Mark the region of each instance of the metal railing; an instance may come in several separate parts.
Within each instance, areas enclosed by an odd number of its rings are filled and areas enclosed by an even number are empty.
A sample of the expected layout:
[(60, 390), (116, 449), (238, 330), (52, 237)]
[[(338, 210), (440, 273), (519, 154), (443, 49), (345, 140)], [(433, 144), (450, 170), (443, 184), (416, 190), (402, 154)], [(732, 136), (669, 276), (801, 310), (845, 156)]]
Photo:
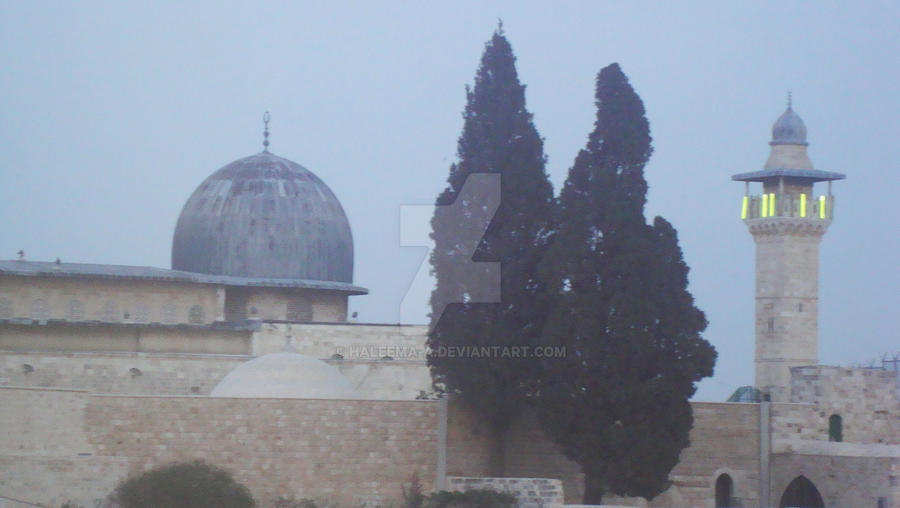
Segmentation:
[(741, 213), (741, 219), (746, 220), (785, 217), (802, 218), (814, 220), (833, 220), (834, 197), (823, 195), (816, 197), (805, 194), (790, 194), (768, 193), (761, 195), (745, 195), (742, 202)]

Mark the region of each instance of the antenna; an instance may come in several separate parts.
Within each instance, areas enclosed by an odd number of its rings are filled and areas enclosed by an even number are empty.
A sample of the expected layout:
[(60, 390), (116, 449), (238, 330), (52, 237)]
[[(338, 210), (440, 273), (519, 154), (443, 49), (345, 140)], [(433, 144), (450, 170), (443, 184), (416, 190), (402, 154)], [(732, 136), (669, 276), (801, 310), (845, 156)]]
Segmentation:
[(268, 147), (270, 143), (268, 139), (269, 135), (269, 127), (268, 127), (270, 120), (270, 114), (267, 110), (263, 115), (264, 127), (264, 139), (263, 144), (265, 153), (268, 153)]

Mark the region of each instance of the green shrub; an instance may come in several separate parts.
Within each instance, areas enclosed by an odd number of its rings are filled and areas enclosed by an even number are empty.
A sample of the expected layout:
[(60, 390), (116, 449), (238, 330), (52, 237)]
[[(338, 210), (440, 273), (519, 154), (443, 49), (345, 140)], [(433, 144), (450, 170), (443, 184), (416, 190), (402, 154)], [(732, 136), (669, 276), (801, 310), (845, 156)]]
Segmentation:
[(426, 498), (423, 492), (423, 488), (420, 477), (418, 473), (414, 473), (410, 478), (408, 489), (405, 484), (402, 486), (403, 504), (403, 508), (423, 508), (425, 505)]
[(128, 479), (119, 484), (112, 495), (112, 500), (123, 508), (254, 508), (255, 503), (248, 489), (234, 481), (230, 474), (224, 470), (199, 461), (184, 463), (176, 463), (160, 467)]
[(433, 494), (427, 499), (426, 508), (516, 508), (518, 504), (514, 496), (508, 493), (504, 493), (487, 490), (470, 490), (463, 492), (457, 492), (441, 491)]
[(292, 497), (279, 497), (273, 502), (272, 508), (325, 508), (324, 505), (320, 507), (316, 502), (317, 501), (308, 498), (304, 498), (298, 501)]

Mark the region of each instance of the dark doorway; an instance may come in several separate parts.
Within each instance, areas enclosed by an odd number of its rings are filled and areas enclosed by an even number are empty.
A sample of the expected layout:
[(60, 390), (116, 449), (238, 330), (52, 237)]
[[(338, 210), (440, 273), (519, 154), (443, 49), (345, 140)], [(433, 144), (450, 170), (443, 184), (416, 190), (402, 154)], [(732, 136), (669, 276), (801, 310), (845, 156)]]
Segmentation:
[(733, 479), (727, 474), (722, 474), (716, 479), (715, 494), (715, 508), (726, 508), (732, 506), (733, 490)]
[(804, 476), (799, 476), (792, 481), (785, 490), (779, 505), (780, 508), (824, 508), (824, 503), (820, 494), (813, 483)]

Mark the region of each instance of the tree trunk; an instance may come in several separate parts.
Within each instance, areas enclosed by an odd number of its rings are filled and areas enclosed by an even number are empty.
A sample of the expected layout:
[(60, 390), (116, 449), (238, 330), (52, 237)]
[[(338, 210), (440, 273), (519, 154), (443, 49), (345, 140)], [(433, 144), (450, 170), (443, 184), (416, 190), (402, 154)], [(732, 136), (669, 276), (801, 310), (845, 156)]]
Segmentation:
[(601, 505), (604, 492), (603, 482), (601, 477), (591, 475), (586, 473), (585, 476), (585, 488), (583, 500), (583, 504), (594, 505)]
[(501, 477), (505, 476), (505, 445), (506, 433), (505, 429), (494, 428), (492, 432), (489, 461), (489, 474), (493, 477)]

